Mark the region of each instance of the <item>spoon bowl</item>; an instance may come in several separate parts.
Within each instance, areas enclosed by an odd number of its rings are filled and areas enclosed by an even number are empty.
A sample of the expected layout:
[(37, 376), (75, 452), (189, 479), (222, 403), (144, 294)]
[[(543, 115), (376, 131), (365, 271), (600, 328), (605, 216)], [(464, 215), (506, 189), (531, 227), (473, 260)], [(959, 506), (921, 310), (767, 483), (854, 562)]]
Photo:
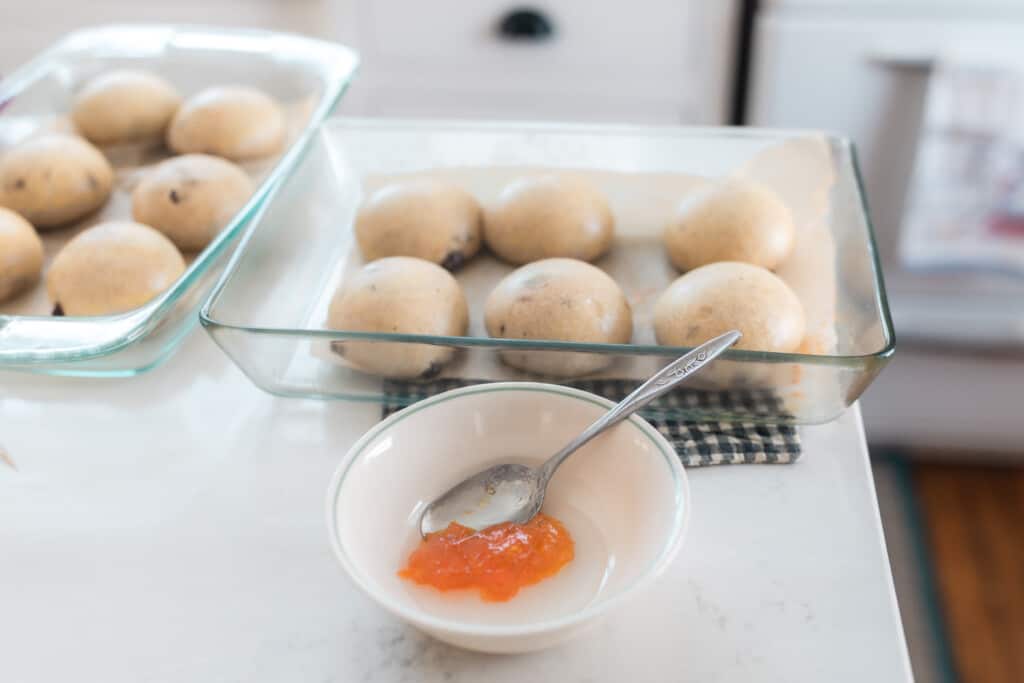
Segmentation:
[(432, 503), (424, 512), (420, 522), (421, 535), (425, 535), (444, 530), (453, 520), (470, 520), (475, 528), (484, 528), (508, 521), (519, 523), (527, 522), (540, 511), (544, 499), (545, 487), (541, 486), (539, 470), (525, 465), (506, 463), (483, 470), (450, 490)]

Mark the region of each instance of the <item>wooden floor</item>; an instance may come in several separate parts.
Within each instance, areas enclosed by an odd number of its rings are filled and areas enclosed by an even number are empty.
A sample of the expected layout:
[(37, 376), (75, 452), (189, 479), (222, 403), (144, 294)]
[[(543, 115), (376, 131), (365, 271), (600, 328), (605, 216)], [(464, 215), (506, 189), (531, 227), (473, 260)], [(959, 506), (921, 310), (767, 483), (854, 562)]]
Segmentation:
[(913, 483), (925, 531), (948, 637), (959, 680), (963, 683), (1024, 683), (1024, 468), (970, 467), (945, 465), (917, 464), (912, 467)]

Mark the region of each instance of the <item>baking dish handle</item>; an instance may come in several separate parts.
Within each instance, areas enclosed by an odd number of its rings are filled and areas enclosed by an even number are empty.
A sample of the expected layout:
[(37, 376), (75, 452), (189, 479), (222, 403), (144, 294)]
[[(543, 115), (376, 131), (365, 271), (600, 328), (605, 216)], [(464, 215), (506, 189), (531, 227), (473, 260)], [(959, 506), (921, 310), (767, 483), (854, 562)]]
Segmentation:
[(0, 367), (12, 365), (84, 359), (106, 354), (125, 346), (144, 334), (151, 307), (147, 306), (119, 316), (105, 316), (101, 319), (88, 317), (74, 318), (27, 316), (0, 316)]

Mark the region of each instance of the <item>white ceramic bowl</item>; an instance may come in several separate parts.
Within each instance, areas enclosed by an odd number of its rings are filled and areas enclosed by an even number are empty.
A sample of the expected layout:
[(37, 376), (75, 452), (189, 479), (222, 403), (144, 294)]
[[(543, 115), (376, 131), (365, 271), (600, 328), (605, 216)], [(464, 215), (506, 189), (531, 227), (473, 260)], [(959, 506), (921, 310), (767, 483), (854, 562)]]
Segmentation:
[(441, 593), (400, 579), (396, 574), (418, 542), (417, 522), (424, 505), (466, 476), (497, 462), (538, 462), (554, 452), (612, 405), (609, 400), (572, 388), (536, 383), (497, 383), (454, 390), (421, 401), (377, 424), (352, 447), (333, 478), (328, 495), (328, 522), (332, 545), (342, 566), (359, 588), (390, 612), (443, 641), (468, 649), (500, 653), (536, 650), (561, 642), (594, 622), (636, 590), (662, 573), (680, 549), (689, 516), (689, 493), (686, 475), (673, 448), (652, 426), (635, 416), (584, 447), (562, 466), (551, 483), (543, 510), (564, 522), (576, 542), (576, 558), (553, 577), (525, 589), (506, 603), (483, 603), (474, 591)]

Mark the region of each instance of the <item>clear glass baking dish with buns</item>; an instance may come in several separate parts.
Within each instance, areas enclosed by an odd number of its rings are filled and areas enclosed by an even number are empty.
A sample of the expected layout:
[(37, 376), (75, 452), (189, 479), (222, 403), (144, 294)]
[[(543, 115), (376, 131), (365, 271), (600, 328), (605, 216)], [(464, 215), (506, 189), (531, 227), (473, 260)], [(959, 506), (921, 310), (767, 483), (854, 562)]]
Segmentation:
[(125, 376), (145, 371), (167, 357), (198, 320), (197, 311), (224, 268), (238, 238), (282, 178), (299, 162), (322, 120), (333, 110), (355, 71), (358, 61), (354, 52), (343, 46), (294, 35), (258, 30), (160, 25), (113, 25), (74, 32), (29, 63), (0, 80), (0, 155), (31, 137), (52, 132), (76, 132), (69, 115), (75, 96), (89, 79), (120, 69), (146, 70), (166, 79), (186, 98), (207, 87), (236, 84), (260, 89), (281, 105), (284, 123), (283, 143), (270, 156), (238, 163), (249, 175), (254, 189), (248, 201), (230, 216), (220, 233), (199, 253), (185, 253), (186, 270), (161, 294), (134, 310), (107, 315), (57, 316), (46, 292), (45, 273), (55, 254), (79, 231), (101, 220), (131, 219), (131, 190), (148, 168), (171, 154), (157, 142), (101, 147), (114, 170), (113, 192), (101, 210), (60, 229), (40, 230), (45, 256), (43, 279), (26, 293), (0, 303), (0, 368), (64, 375)]
[[(772, 193), (788, 208), (793, 224), (791, 248), (773, 270), (799, 300), (805, 323), (797, 348), (786, 352), (734, 348), (684, 387), (652, 406), (649, 414), (670, 418), (810, 424), (831, 420), (857, 399), (894, 352), (894, 335), (853, 148), (848, 141), (816, 133), (760, 130), (332, 119), (325, 122), (311, 150), (258, 217), (199, 315), (208, 332), (258, 386), (276, 395), (406, 404), (443, 389), (473, 383), (515, 380), (557, 382), (606, 393), (629, 389), (690, 347), (659, 344), (655, 334), (655, 303), (680, 274), (666, 254), (663, 232), (685, 199), (719, 182), (748, 182)], [(469, 307), (466, 333), (450, 335), (396, 333), (389, 329), (330, 329), (331, 303), (337, 289), (353, 288), (365, 263), (353, 231), (355, 215), (368, 196), (384, 186), (425, 178), (456, 185), (491, 207), (511, 180), (551, 173), (571, 174), (601, 191), (614, 214), (615, 234), (609, 251), (593, 263), (617, 283), (631, 307), (633, 331), (629, 343), (593, 343), (488, 336), (483, 307), (497, 284), (516, 269), (484, 249), (452, 271)]]

